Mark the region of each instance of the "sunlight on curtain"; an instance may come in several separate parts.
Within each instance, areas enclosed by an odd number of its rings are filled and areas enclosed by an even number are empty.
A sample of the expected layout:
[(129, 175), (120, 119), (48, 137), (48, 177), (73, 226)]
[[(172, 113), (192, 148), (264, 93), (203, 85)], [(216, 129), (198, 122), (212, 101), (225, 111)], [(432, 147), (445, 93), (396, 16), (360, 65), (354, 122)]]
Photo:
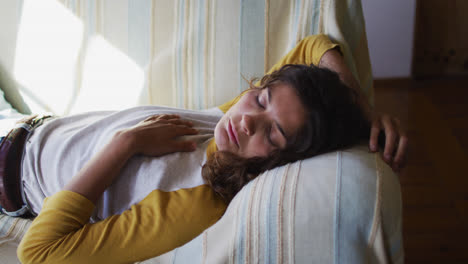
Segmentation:
[[(195, 109), (207, 108), (222, 104), (238, 95), (247, 86), (242, 77), (259, 77), (301, 39), (310, 34), (326, 33), (341, 45), (346, 61), (361, 83), (364, 92), (372, 97), (372, 79), (363, 22), (352, 20), (362, 11), (358, 1), (293, 0), (267, 0), (263, 1), (247, 0), (227, 1), (205, 0), (196, 1), (184, 0), (169, 1), (162, 0), (24, 0), (22, 16), (18, 35), (14, 67), (14, 75), (25, 88), (21, 92), (33, 112), (48, 110), (60, 115), (82, 111), (117, 109), (150, 103), (154, 104)], [(350, 9), (353, 15), (348, 17), (340, 16), (338, 11)]]
[[(15, 78), (22, 84), (21, 92), (33, 113), (48, 112), (61, 115), (86, 111), (105, 110), (117, 110), (138, 105), (141, 97), (147, 96), (143, 91), (145, 78), (143, 70), (127, 55), (101, 36), (96, 34), (89, 34), (91, 28), (88, 20), (84, 17), (93, 15), (80, 6), (81, 2), (72, 10), (57, 0), (25, 0), (23, 7), (16, 48), (14, 71)], [(85, 10), (79, 18), (74, 12), (78, 10)]]
[(54, 0), (26, 0), (24, 3), (17, 41), (14, 70), (15, 78), (25, 87), (22, 92), (26, 102), (33, 112), (49, 111), (58, 114), (63, 114), (71, 103), (74, 89), (76, 63), (83, 36), (83, 23), (61, 4)]
[(139, 97), (143, 90), (144, 78), (144, 72), (138, 65), (100, 36), (94, 36), (90, 41), (85, 57), (83, 72), (83, 79), (81, 88), (75, 104), (70, 113), (77, 113), (91, 110), (119, 110), (137, 105)]

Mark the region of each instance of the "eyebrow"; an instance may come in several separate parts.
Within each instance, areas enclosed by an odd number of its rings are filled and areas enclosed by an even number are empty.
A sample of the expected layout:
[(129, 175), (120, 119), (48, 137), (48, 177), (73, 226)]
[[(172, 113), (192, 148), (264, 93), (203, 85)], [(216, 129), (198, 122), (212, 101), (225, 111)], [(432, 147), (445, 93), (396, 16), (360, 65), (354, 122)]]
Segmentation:
[[(280, 132), (286, 140), (287, 142), (288, 140), (288, 138), (287, 138), (285, 133), (283, 129), (277, 121), (275, 121), (276, 124)], [(269, 105), (271, 102), (271, 91), (270, 87), (267, 87), (268, 101)]]

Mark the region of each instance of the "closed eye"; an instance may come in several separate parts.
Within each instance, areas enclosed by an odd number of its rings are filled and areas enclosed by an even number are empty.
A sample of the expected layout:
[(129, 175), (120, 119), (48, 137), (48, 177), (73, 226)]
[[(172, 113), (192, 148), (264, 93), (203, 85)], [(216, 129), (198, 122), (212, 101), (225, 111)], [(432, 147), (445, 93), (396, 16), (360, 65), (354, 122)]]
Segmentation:
[(255, 97), (257, 105), (262, 108), (265, 109), (265, 106), (261, 104), (259, 99), (259, 95), (255, 95), (257, 96)]
[[(267, 129), (266, 133), (269, 144), (276, 148), (279, 148), (279, 146), (273, 142), (272, 137), (271, 139), (272, 128), (270, 125)], [(265, 109), (265, 107), (260, 101), (259, 95), (256, 95), (255, 99), (257, 104), (260, 108)]]

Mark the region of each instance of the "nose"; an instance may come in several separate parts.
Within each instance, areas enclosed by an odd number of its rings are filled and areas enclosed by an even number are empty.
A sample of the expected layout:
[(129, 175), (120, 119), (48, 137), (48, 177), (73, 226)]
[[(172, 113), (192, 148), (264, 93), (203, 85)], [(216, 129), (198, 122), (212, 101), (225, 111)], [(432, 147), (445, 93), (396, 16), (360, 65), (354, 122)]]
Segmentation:
[(244, 114), (242, 117), (242, 129), (247, 135), (252, 136), (255, 132), (255, 117), (252, 115), (248, 114)]

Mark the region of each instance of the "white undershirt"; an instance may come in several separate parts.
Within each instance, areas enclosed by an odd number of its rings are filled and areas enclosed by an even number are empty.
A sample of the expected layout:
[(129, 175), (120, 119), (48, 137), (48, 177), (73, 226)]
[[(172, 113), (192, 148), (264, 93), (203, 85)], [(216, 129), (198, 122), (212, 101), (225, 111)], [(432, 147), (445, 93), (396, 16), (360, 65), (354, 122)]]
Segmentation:
[(192, 121), (200, 134), (186, 137), (197, 142), (197, 149), (193, 152), (175, 153), (156, 158), (144, 156), (135, 156), (131, 158), (111, 185), (97, 202), (92, 221), (101, 220), (111, 215), (120, 213), (140, 201), (155, 189), (170, 191), (198, 186), (204, 183), (201, 176), (201, 169), (206, 160), (206, 149), (214, 134), (214, 128), (223, 113), (217, 108), (200, 111), (195, 111), (155, 106), (144, 106), (117, 112), (106, 111), (92, 112), (55, 119), (48, 121), (34, 131), (26, 142), (22, 166), (22, 179), (26, 197), (34, 213), (39, 213), (42, 207), (43, 199), (61, 190), (68, 181), (83, 167), (85, 163), (107, 143), (117, 130), (133, 126), (151, 115), (167, 113), (178, 114), (183, 119)]

